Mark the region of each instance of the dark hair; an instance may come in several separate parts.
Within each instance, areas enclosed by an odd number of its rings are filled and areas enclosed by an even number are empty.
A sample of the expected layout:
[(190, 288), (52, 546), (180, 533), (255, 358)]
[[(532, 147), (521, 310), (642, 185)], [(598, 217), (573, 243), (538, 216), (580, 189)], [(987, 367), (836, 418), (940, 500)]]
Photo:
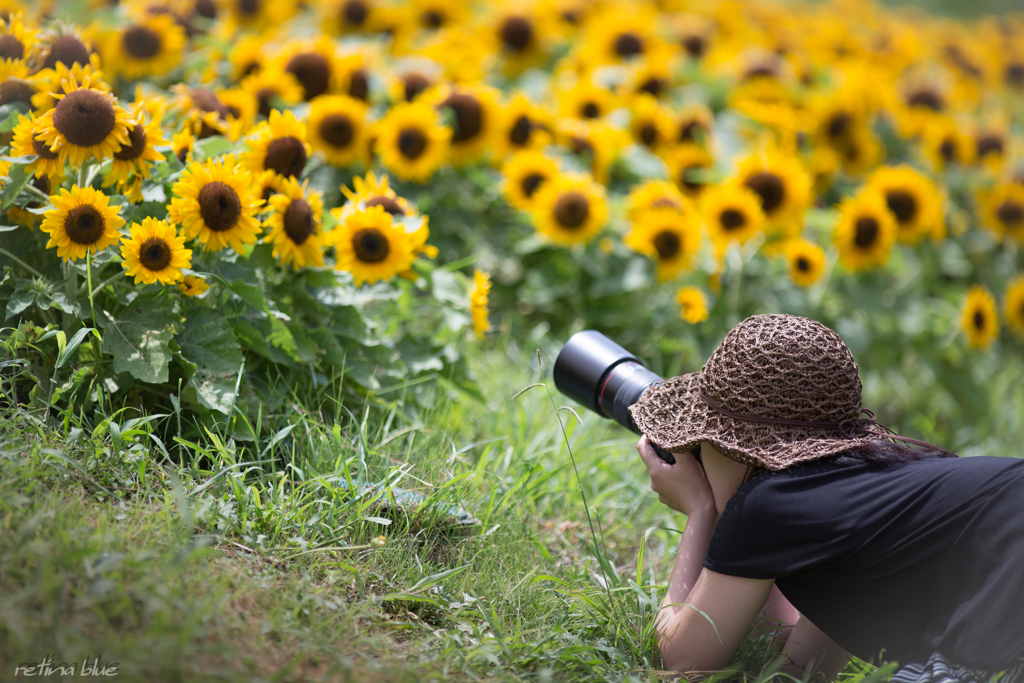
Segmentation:
[(916, 448), (904, 443), (896, 443), (886, 440), (877, 440), (867, 445), (838, 454), (834, 460), (837, 464), (847, 465), (867, 463), (894, 464), (900, 464), (923, 458), (957, 458), (957, 454), (937, 446)]

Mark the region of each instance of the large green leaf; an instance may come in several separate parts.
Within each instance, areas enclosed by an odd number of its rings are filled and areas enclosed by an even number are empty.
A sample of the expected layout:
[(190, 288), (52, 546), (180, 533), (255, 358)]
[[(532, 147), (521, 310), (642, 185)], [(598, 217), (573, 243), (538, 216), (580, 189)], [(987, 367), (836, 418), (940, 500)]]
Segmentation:
[(222, 316), (211, 310), (202, 310), (198, 314), (190, 315), (178, 340), (183, 358), (196, 365), (197, 369), (189, 381), (196, 392), (196, 398), (202, 406), (225, 414), (229, 413), (234, 400), (237, 377), (243, 358), (233, 326)]
[(171, 355), (169, 344), (173, 337), (174, 325), (178, 318), (174, 310), (173, 300), (156, 294), (140, 296), (126, 309), (116, 317), (103, 310), (99, 320), (104, 329), (102, 351), (114, 357), (113, 367), (116, 372), (127, 372), (137, 379), (151, 383), (160, 383), (168, 381), (168, 368)]

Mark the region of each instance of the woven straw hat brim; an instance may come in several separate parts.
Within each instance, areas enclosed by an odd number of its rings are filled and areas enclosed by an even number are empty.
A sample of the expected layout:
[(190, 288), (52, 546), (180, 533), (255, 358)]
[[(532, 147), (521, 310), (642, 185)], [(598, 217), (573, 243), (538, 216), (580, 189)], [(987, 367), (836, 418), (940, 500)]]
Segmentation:
[(734, 419), (713, 411), (697, 394), (699, 372), (678, 376), (649, 387), (638, 402), (628, 408), (639, 430), (652, 441), (670, 452), (686, 453), (703, 441), (709, 441), (725, 456), (742, 463), (774, 470), (781, 470), (802, 462), (812, 461), (865, 445), (877, 440), (876, 436), (864, 438), (845, 438), (836, 430), (749, 422)]

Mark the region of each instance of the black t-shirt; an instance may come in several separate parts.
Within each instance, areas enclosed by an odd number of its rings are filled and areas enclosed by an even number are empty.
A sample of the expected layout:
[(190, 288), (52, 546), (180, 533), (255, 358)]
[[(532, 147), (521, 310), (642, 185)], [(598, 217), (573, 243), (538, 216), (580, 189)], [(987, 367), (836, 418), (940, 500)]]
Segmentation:
[(1004, 669), (1024, 654), (1024, 460), (992, 457), (946, 459), (929, 457), (896, 466), (873, 463), (842, 465), (830, 460), (797, 465), (782, 471), (764, 473), (743, 484), (726, 507), (714, 531), (704, 566), (721, 574), (760, 579), (774, 578), (784, 597), (845, 650), (869, 662), (884, 649), (884, 658), (904, 663), (923, 662), (936, 650), (957, 664), (992, 671)]

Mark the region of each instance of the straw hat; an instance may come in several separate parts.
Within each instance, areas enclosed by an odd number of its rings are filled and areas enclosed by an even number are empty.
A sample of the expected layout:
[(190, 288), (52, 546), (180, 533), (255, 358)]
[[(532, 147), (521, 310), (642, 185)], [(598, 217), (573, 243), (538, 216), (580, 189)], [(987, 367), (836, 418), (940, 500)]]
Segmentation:
[(775, 314), (751, 316), (733, 328), (713, 353), (701, 371), (671, 378), (648, 388), (638, 402), (628, 408), (638, 428), (653, 441), (670, 452), (685, 453), (702, 441), (710, 441), (722, 454), (739, 462), (776, 471), (798, 463), (819, 459), (868, 444), (888, 435), (871, 431), (878, 426), (869, 410), (870, 419), (857, 418), (861, 410), (861, 385), (858, 368), (847, 346), (835, 332), (816, 321), (796, 316)]

